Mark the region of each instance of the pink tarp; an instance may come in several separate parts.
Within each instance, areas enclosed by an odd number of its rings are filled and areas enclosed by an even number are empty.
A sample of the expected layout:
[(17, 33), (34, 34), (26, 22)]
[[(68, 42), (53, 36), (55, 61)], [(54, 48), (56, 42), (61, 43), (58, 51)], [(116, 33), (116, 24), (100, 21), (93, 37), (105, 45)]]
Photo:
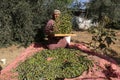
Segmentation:
[[(71, 79), (64, 79), (67, 80), (120, 80), (120, 68), (114, 60), (106, 56), (104, 56), (100, 54), (93, 52), (88, 48), (82, 44), (79, 43), (79, 44), (72, 43), (68, 46), (71, 48), (77, 48), (87, 53), (88, 54), (90, 59), (94, 61), (94, 65), (93, 68), (89, 69), (89, 71), (85, 71), (81, 76)], [(17, 80), (17, 76), (16, 78), (14, 77), (18, 75), (17, 74), (17, 73), (10, 72), (17, 67), (19, 62), (23, 62), (24, 61), (29, 57), (33, 55), (35, 53), (44, 49), (43, 45), (39, 44), (33, 44), (31, 45), (23, 52), (22, 52), (20, 56), (19, 56), (11, 63), (5, 68), (1, 71), (0, 78), (0, 80)]]
[(13, 77), (16, 77), (17, 73), (10, 72), (17, 67), (19, 63), (24, 61), (29, 57), (36, 53), (36, 52), (40, 51), (44, 49), (43, 45), (39, 44), (34, 43), (36, 44), (31, 44), (28, 48), (24, 49), (26, 50), (24, 51), (19, 55), (21, 56), (19, 56), (11, 63), (5, 68), (1, 71), (0, 78), (0, 80), (17, 80), (17, 79)]
[(88, 48), (82, 44), (71, 44), (71, 47), (75, 47), (83, 51), (84, 52), (86, 52), (89, 56), (90, 59), (94, 61), (94, 65), (93, 68), (89, 69), (89, 71), (85, 71), (82, 75), (76, 78), (70, 79), (64, 79), (67, 80), (120, 80), (120, 68), (116, 62), (117, 61), (115, 61), (112, 59), (106, 56), (102, 55), (98, 53), (93, 52)]

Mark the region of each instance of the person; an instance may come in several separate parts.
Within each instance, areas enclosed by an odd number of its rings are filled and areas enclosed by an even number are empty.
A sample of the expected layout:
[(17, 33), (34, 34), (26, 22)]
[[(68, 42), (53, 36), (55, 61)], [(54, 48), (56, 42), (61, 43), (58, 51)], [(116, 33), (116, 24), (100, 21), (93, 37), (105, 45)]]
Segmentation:
[(46, 26), (45, 27), (45, 35), (47, 35), (48, 40), (48, 44), (47, 45), (48, 49), (52, 49), (61, 48), (65, 48), (68, 44), (68, 43), (65, 37), (55, 37), (54, 34), (54, 26), (56, 19), (60, 18), (60, 14), (61, 14), (60, 10), (55, 9), (53, 14), (52, 19), (51, 19), (48, 21)]

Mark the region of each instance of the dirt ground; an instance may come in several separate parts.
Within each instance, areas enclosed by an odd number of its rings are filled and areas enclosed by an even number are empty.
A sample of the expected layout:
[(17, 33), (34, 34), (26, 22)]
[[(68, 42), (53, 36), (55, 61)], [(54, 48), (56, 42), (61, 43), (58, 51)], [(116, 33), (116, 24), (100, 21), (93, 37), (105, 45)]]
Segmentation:
[[(92, 34), (91, 34), (87, 31), (73, 31), (73, 33), (77, 34), (77, 36), (73, 36), (72, 39), (73, 42), (79, 42), (77, 43), (81, 42), (88, 43), (92, 40)], [(114, 30), (116, 31), (116, 35), (117, 41), (116, 39), (115, 44), (111, 44), (110, 46), (116, 53), (120, 54), (120, 30)]]
[[(120, 30), (115, 30), (116, 34), (117, 41), (116, 39), (115, 44), (111, 44), (110, 47), (113, 51), (110, 55), (109, 53), (108, 56), (109, 56), (117, 61), (120, 66)], [(73, 33), (77, 34), (77, 36), (73, 36), (72, 38), (72, 42), (80, 43), (84, 42), (82, 43), (89, 43), (92, 39), (92, 34), (91, 34), (87, 31), (73, 31)]]
[[(0, 51), (0, 64), (2, 67), (3, 69), (5, 67), (10, 63), (18, 56), (19, 56), (21, 52), (25, 50), (25, 48), (23, 47), (21, 47), (13, 45), (14, 46), (12, 46), (5, 48), (1, 48)], [(3, 59), (6, 59), (6, 63), (4, 65), (3, 62), (1, 60)]]
[[(21, 53), (26, 49), (23, 47), (21, 47), (13, 45), (13, 46), (6, 48), (1, 48), (0, 51), (0, 60), (2, 59), (6, 59), (6, 63), (4, 64), (3, 65), (2, 61), (0, 61), (0, 65), (1, 65), (3, 69), (5, 67), (11, 62), (19, 55), (21, 54), (19, 53)], [(72, 42), (81, 42), (88, 43), (92, 40), (91, 39), (92, 34), (91, 34), (86, 31), (73, 31), (73, 33), (74, 33), (78, 36), (73, 36), (72, 38)], [(120, 64), (120, 33), (118, 30), (117, 32), (117, 37), (118, 41), (117, 39), (116, 44), (112, 45), (111, 46), (112, 49), (117, 52), (118, 55), (113, 57), (114, 59), (115, 57), (116, 61), (118, 61)]]

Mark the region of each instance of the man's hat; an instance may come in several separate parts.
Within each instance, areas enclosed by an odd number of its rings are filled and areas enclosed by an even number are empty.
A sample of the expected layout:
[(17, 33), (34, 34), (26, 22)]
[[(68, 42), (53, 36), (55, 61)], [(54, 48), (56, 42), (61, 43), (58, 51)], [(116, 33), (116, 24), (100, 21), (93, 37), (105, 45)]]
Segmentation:
[(61, 14), (60, 10), (55, 9), (54, 12), (54, 14)]

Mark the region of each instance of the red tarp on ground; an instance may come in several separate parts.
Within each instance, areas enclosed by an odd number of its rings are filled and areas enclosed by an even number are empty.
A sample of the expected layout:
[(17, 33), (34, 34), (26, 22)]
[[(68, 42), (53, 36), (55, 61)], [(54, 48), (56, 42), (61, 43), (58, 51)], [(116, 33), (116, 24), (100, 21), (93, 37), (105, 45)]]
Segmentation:
[[(120, 68), (114, 60), (106, 56), (90, 51), (87, 47), (82, 44), (79, 43), (79, 44), (72, 43), (68, 46), (71, 48), (77, 48), (87, 53), (88, 54), (90, 59), (94, 61), (94, 66), (91, 70), (90, 68), (89, 71), (85, 71), (82, 75), (76, 78), (70, 79), (64, 79), (67, 80), (107, 80), (105, 79), (110, 80), (120, 80)], [(1, 71), (0, 78), (0, 80), (16, 80), (18, 79), (14, 77), (18, 74), (16, 73), (12, 73), (11, 71), (17, 67), (19, 62), (22, 62), (26, 60), (26, 58), (30, 57), (31, 56), (35, 53), (44, 49), (44, 47), (40, 44), (34, 44), (30, 45), (24, 52), (22, 52), (20, 56), (19, 56), (11, 63), (5, 68)]]

